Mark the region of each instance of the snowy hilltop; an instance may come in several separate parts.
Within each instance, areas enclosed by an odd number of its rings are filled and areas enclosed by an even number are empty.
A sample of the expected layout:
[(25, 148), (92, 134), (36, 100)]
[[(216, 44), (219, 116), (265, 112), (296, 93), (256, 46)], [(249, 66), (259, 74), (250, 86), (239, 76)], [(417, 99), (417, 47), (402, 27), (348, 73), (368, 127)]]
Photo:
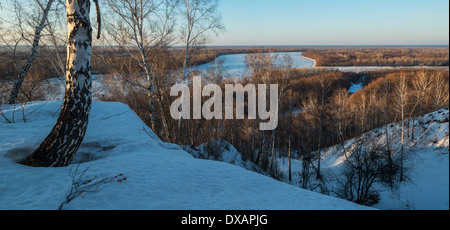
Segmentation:
[[(0, 209), (38, 209), (53, 210), (57, 209), (110, 210), (246, 210), (349, 210), (370, 209), (351, 202), (298, 188), (257, 173), (226, 163), (196, 159), (176, 145), (162, 142), (127, 105), (119, 103), (93, 102), (89, 125), (84, 141), (71, 166), (62, 168), (34, 168), (15, 163), (32, 152), (48, 134), (55, 123), (62, 101), (34, 102), (26, 104), (23, 114), (20, 108), (16, 108), (14, 123), (9, 123), (0, 116)], [(3, 106), (2, 111), (6, 117), (13, 118), (13, 107)]]

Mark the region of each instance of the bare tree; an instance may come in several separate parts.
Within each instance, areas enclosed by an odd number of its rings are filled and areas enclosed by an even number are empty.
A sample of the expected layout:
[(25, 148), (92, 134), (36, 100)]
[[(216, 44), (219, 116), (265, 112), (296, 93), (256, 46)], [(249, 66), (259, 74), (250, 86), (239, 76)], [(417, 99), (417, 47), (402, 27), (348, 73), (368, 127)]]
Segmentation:
[(224, 80), (229, 77), (228, 72), (227, 74), (226, 70), (223, 65), (223, 61), (221, 60), (215, 60), (207, 71), (206, 77), (206, 81), (209, 83), (218, 84), (222, 83), (223, 81)]
[(367, 123), (368, 117), (370, 110), (369, 95), (367, 95), (367, 92), (362, 92), (358, 95), (356, 103), (354, 105), (353, 110), (355, 121), (358, 121), (359, 130), (361, 135), (367, 130)]
[(409, 88), (408, 86), (406, 77), (402, 71), (401, 75), (400, 80), (396, 88), (396, 91), (398, 99), (397, 106), (398, 104), (398, 109), (401, 115), (401, 139), (400, 160), (400, 181), (404, 181), (404, 169), (403, 165), (404, 157), (405, 132), (405, 117), (409, 94)]
[(79, 148), (84, 138), (88, 123), (92, 99), (91, 58), (92, 36), (92, 30), (90, 20), (90, 1), (86, 0), (72, 1), (66, 0), (66, 6), (68, 34), (66, 72), (66, 86), (64, 102), (59, 116), (55, 125), (51, 132), (35, 152), (21, 162), (26, 165), (38, 167), (64, 167), (69, 165)]
[[(390, 79), (387, 78), (382, 81), (380, 90), (382, 97), (383, 109), (383, 113), (385, 129), (385, 151), (387, 155), (388, 161), (389, 170), (392, 172), (394, 171), (394, 166), (392, 156), (391, 143), (389, 131), (389, 124), (388, 126), (389, 120), (389, 96), (391, 92), (392, 84)], [(389, 180), (392, 181), (392, 174), (389, 174)]]
[[(147, 91), (149, 102), (149, 111), (151, 127), (155, 131), (156, 120), (154, 99), (155, 83), (154, 63), (156, 62), (154, 57), (159, 48), (167, 45), (173, 40), (174, 22), (174, 15), (175, 9), (179, 0), (106, 0), (110, 10), (108, 13), (107, 28), (108, 34), (112, 39), (121, 49), (126, 51), (127, 55), (139, 66), (139, 70), (137, 78), (133, 78), (124, 74), (119, 71), (112, 65), (113, 70), (124, 81)], [(144, 81), (141, 76), (145, 79)]]
[(347, 120), (349, 116), (348, 113), (348, 106), (349, 94), (347, 90), (345, 89), (338, 89), (334, 94), (331, 100), (332, 111), (334, 112), (334, 118), (336, 122), (335, 123), (338, 139), (340, 142), (344, 141), (344, 131), (346, 128), (347, 124)]
[[(278, 99), (279, 97), (279, 104), (286, 97), (289, 116), (290, 126), (289, 132), (288, 149), (288, 157), (289, 177), (289, 181), (292, 181), (291, 154), (292, 140), (293, 126), (292, 128), (294, 110), (297, 105), (298, 101), (296, 94), (293, 90), (289, 90), (290, 86), (289, 81), (290, 83), (290, 69), (292, 68), (293, 62), (292, 58), (288, 54), (282, 55), (282, 62), (280, 68), (282, 73), (277, 81), (279, 90)], [(272, 130), (272, 165), (274, 165), (275, 157), (274, 155), (276, 130)], [(278, 109), (282, 106), (278, 105)]]
[[(248, 70), (250, 71), (251, 77), (253, 83), (257, 83), (268, 86), (275, 77), (274, 71), (279, 69), (280, 67), (277, 62), (279, 55), (277, 54), (266, 53), (261, 49), (257, 49), (253, 51), (255, 52), (248, 53), (245, 58), (246, 65)], [(256, 139), (256, 134), (258, 134), (260, 138), (260, 147), (256, 159), (256, 164), (260, 164), (264, 169), (269, 162), (268, 157), (269, 148), (266, 148), (266, 142), (267, 136), (264, 130), (259, 133), (256, 132), (257, 128), (255, 126), (259, 121), (258, 117), (253, 123), (252, 140), (252, 149), (256, 148), (255, 147)], [(279, 98), (287, 90), (288, 74), (285, 70), (279, 79), (281, 87), (279, 87)], [(282, 65), (284, 65), (286, 71), (291, 61), (286, 57), (283, 61)], [(272, 131), (271, 140), (272, 138), (272, 144), (276, 133)]]
[(296, 93), (291, 90), (287, 91), (287, 96), (286, 100), (288, 100), (289, 121), (290, 125), (288, 138), (288, 165), (289, 177), (289, 181), (292, 181), (292, 171), (291, 160), (292, 156), (291, 153), (292, 149), (292, 145), (293, 123), (293, 117), (294, 109), (297, 103), (298, 103), (298, 99)]
[(415, 91), (415, 95), (417, 102), (419, 106), (419, 116), (422, 116), (424, 112), (424, 106), (426, 97), (430, 87), (431, 86), (432, 78), (423, 70), (421, 73), (416, 76), (412, 82), (413, 82), (413, 87)]
[(448, 81), (446, 85), (445, 82), (445, 78), (444, 74), (441, 72), (433, 75), (431, 85), (431, 96), (435, 112), (436, 111), (443, 107), (448, 106), (449, 96)]
[[(418, 115), (420, 116), (424, 115), (424, 110), (425, 98), (426, 98), (430, 88), (432, 79), (428, 75), (425, 71), (424, 69), (422, 72), (413, 78), (412, 83), (412, 87), (414, 91), (414, 95), (416, 99), (416, 103), (410, 113), (409, 118), (412, 118), (414, 112), (418, 105), (419, 107), (419, 111)], [(415, 119), (412, 119), (412, 121), (411, 138), (414, 139), (415, 133), (414, 134), (415, 128)]]
[[(9, 104), (16, 104), (18, 95), (23, 82), (36, 56), (39, 47), (39, 43), (42, 36), (42, 32), (45, 28), (49, 12), (50, 12), (54, 0), (49, 0), (45, 3), (42, 1), (34, 0), (38, 10), (32, 10), (39, 13), (37, 15), (31, 15), (31, 12), (26, 11), (22, 2), (18, 0), (14, 0), (13, 3), (16, 20), (10, 24), (10, 32), (4, 31), (0, 34), (0, 40), (3, 41), (12, 52), (14, 56), (15, 64), (14, 66), (19, 74), (16, 78), (10, 95)], [(21, 63), (16, 59), (18, 59), (17, 55), (19, 47), (24, 44), (31, 45), (31, 49), (25, 63)]]
[[(219, 0), (182, 0), (182, 8), (185, 24), (182, 28), (182, 38), (184, 49), (184, 59), (181, 71), (181, 83), (183, 84), (187, 83), (189, 59), (190, 59), (190, 50), (194, 47), (204, 45), (208, 39), (208, 33), (213, 32), (217, 34), (225, 29), (223, 24), (221, 15), (218, 11)], [(182, 122), (182, 118), (181, 115), (178, 122), (178, 126), (176, 138), (177, 143), (179, 140)], [(181, 111), (183, 106), (183, 100), (180, 105)]]
[(365, 137), (356, 140), (352, 147), (348, 151), (344, 153), (346, 158), (344, 172), (344, 181), (341, 181), (341, 186), (336, 193), (340, 197), (359, 204), (368, 205), (373, 205), (379, 202), (379, 194), (374, 189), (374, 185), (379, 183), (384, 185), (386, 176), (389, 172), (389, 168), (387, 163), (384, 159), (383, 147)]
[(322, 75), (318, 77), (319, 80), (319, 84), (315, 85), (314, 86), (317, 93), (319, 106), (320, 106), (320, 111), (319, 128), (318, 126), (319, 132), (318, 138), (317, 163), (317, 179), (321, 179), (321, 154), (323, 137), (324, 133), (323, 133), (325, 118), (325, 110), (329, 95), (332, 90), (332, 82), (331, 80), (328, 76)]

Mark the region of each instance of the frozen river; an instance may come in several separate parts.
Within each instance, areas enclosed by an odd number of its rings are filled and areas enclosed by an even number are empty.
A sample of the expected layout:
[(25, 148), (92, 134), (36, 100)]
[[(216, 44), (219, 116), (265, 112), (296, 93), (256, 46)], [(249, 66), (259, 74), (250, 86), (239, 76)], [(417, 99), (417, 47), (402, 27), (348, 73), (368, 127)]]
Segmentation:
[[(213, 62), (197, 66), (193, 69), (205, 72), (212, 67), (217, 63), (221, 62), (225, 70), (226, 70), (230, 77), (235, 77), (239, 78), (249, 74), (246, 65), (246, 59), (245, 61), (246, 54), (229, 54), (227, 55), (221, 55)], [(279, 53), (270, 53), (273, 55), (277, 54), (278, 56), (277, 63), (278, 61), (280, 65), (284, 55), (288, 55), (292, 60), (292, 68), (313, 68), (315, 65), (315, 61), (311, 59), (306, 58), (302, 56), (302, 52), (281, 52)]]

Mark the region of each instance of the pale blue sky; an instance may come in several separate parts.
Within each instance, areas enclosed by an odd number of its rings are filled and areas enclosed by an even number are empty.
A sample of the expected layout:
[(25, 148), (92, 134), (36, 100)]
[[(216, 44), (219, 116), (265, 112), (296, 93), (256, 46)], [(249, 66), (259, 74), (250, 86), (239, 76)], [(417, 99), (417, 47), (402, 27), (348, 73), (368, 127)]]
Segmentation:
[(220, 0), (220, 9), (227, 32), (221, 34), (217, 37), (213, 37), (211, 45), (449, 45), (449, 0), (443, 0)]
[[(212, 35), (210, 45), (255, 45), (259, 46), (270, 45), (417, 45), (449, 45), (449, 0), (444, 0), (220, 0), (219, 9), (222, 13), (224, 23), (227, 31), (216, 37)], [(3, 9), (0, 16), (6, 16), (7, 12)]]

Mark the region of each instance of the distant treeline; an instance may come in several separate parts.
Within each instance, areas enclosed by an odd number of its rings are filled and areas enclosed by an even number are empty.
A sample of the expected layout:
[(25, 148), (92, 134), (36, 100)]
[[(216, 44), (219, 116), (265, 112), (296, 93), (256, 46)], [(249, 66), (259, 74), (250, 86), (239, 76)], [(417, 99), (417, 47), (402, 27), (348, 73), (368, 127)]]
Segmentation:
[(316, 60), (317, 66), (449, 66), (449, 48), (432, 48), (434, 47), (418, 48), (333, 48), (309, 50), (302, 55)]
[[(449, 48), (371, 48), (367, 47), (361, 48), (350, 47), (342, 48), (321, 48), (307, 47), (265, 48), (245, 47), (225, 48), (199, 48), (191, 50), (191, 57), (187, 66), (194, 66), (212, 62), (221, 55), (244, 53), (294, 52), (303, 52), (303, 56), (311, 58), (316, 60), (316, 66), (426, 66), (449, 66)], [(112, 62), (121, 69), (127, 69), (131, 72), (138, 66), (130, 60), (124, 50), (99, 47), (94, 47), (92, 58), (92, 70), (93, 74), (110, 74)], [(51, 78), (60, 76), (65, 62), (65, 48), (59, 49), (59, 53), (55, 50), (44, 47), (39, 50), (34, 62), (31, 67), (30, 72), (43, 78)], [(13, 79), (17, 76), (18, 72), (14, 65), (26, 62), (28, 56), (27, 52), (20, 51), (14, 54), (5, 49), (0, 52), (0, 79)], [(173, 48), (155, 50), (154, 56), (160, 56), (159, 60), (170, 69), (178, 69), (182, 64), (184, 56), (183, 49)]]
[[(111, 59), (113, 59), (114, 65), (122, 69), (132, 71), (131, 69), (138, 68), (137, 64), (129, 60), (130, 58), (126, 51), (119, 48), (107, 47), (94, 47), (92, 57), (92, 74), (111, 74)], [(306, 49), (296, 48), (258, 48), (250, 47), (228, 48), (203, 48), (195, 48), (191, 50), (191, 57), (188, 61), (188, 66), (192, 66), (204, 64), (212, 62), (217, 58), (222, 55), (244, 53), (258, 53), (281, 52), (298, 52)], [(58, 47), (58, 52), (53, 48), (45, 47), (40, 48), (34, 61), (31, 67), (30, 72), (40, 76), (42, 78), (53, 78), (61, 75), (61, 65), (65, 64), (66, 52), (65, 47)], [(0, 80), (12, 80), (17, 76), (18, 72), (15, 66), (26, 62), (29, 54), (27, 51), (20, 51), (13, 53), (8, 49), (0, 50)], [(172, 69), (178, 69), (182, 64), (184, 57), (184, 50), (177, 48), (166, 48), (162, 47), (150, 53), (159, 57), (160, 62)]]

